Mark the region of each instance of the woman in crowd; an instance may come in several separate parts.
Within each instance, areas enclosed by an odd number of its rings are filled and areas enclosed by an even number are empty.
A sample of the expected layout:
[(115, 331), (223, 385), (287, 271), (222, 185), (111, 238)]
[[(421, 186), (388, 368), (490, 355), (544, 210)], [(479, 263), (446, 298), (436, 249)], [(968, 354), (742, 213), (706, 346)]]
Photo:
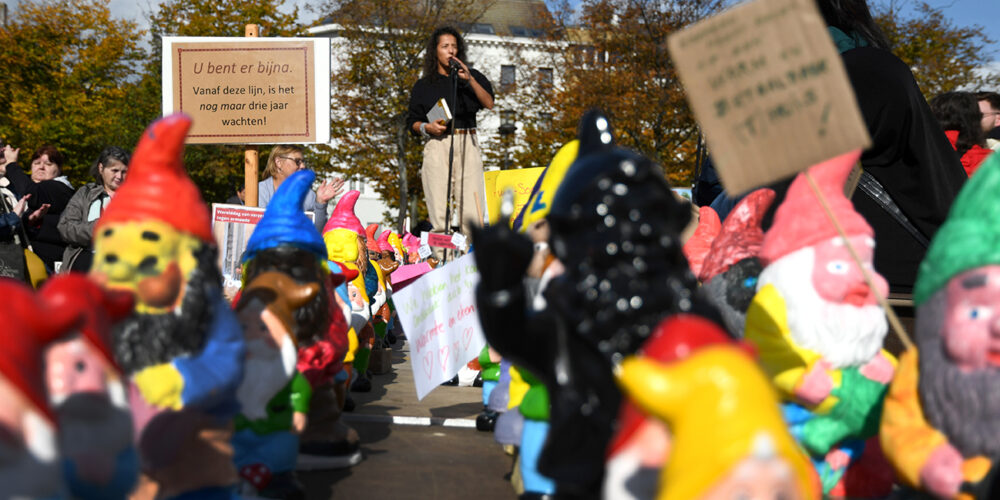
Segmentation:
[[(267, 161), (264, 180), (260, 181), (258, 187), (258, 207), (264, 208), (282, 182), (293, 173), (306, 167), (303, 148), (296, 145), (276, 145), (272, 149)], [(316, 192), (308, 191), (303, 206), (303, 211), (310, 211), (314, 213), (314, 222), (318, 230), (322, 231), (327, 219), (327, 203), (341, 193), (344, 182), (342, 178), (335, 178), (320, 185)]]
[(27, 213), (34, 213), (48, 204), (48, 211), (41, 219), (40, 224), (27, 224), (27, 234), (34, 250), (51, 272), (55, 268), (55, 263), (61, 260), (66, 245), (57, 228), (60, 216), (73, 194), (73, 189), (67, 178), (62, 175), (64, 156), (53, 146), (47, 145), (39, 148), (32, 154), (30, 178), (17, 163), (19, 150), (8, 145), (2, 150), (6, 161), (0, 168), (0, 173), (10, 181), (10, 188), (19, 198), (29, 194)]
[(975, 93), (955, 91), (940, 94), (931, 100), (931, 108), (953, 147), (959, 155), (963, 166), (968, 176), (971, 177), (980, 164), (993, 152), (986, 147), (985, 133), (981, 125), (983, 114), (980, 108)]
[(130, 159), (130, 153), (116, 145), (104, 149), (91, 168), (90, 173), (96, 181), (88, 183), (77, 191), (67, 205), (58, 223), (58, 232), (68, 244), (62, 258), (63, 262), (62, 269), (68, 271), (88, 272), (92, 262), (93, 250), (91, 246), (93, 227), (111, 198), (124, 181)]

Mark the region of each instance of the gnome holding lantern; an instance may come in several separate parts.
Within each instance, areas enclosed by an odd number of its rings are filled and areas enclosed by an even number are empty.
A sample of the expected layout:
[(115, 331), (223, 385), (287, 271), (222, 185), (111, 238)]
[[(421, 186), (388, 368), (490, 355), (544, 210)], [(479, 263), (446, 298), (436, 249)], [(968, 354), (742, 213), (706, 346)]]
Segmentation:
[(911, 349), (901, 355), (898, 371), (887, 396), (881, 426), (881, 442), (903, 485), (924, 490), (939, 498), (984, 499), (998, 497), (997, 466), (1000, 456), (1000, 283), (1000, 201), (996, 198), (1000, 185), (1000, 156), (992, 155), (963, 188), (952, 206), (948, 217), (935, 236), (921, 265), (914, 291), (916, 310), (916, 349)]
[[(764, 267), (758, 280), (758, 292), (747, 310), (745, 338), (757, 347), (762, 365), (785, 402), (785, 414), (795, 436), (814, 459), (826, 494), (853, 496), (885, 496), (891, 487), (892, 476), (886, 467), (876, 438), (884, 393), (894, 373), (895, 359), (881, 347), (888, 328), (884, 312), (833, 224), (829, 221), (817, 196), (810, 189), (806, 175), (800, 174), (792, 183), (769, 231), (765, 235), (759, 259)], [(882, 296), (887, 293), (887, 282), (871, 268), (874, 249), (873, 230), (842, 193), (844, 184), (860, 153), (854, 151), (819, 164), (809, 170)], [(858, 462), (856, 473), (844, 474), (848, 464)]]
[(169, 497), (192, 493), (205, 498), (229, 498), (237, 481), (230, 444), (232, 418), (238, 409), (236, 390), (243, 376), (244, 343), (242, 330), (222, 293), (216, 246), (212, 236), (209, 211), (193, 182), (187, 177), (182, 162), (183, 143), (192, 120), (179, 113), (154, 121), (142, 136), (134, 152), (129, 175), (95, 226), (93, 278), (110, 289), (131, 291), (136, 297), (135, 313), (115, 325), (113, 339), (116, 360), (130, 380), (130, 399), (143, 477), (136, 498)]
[(474, 240), (481, 279), (476, 292), (486, 339), (503, 357), (535, 374), (548, 388), (551, 404), (549, 434), (537, 466), (540, 472), (556, 481), (557, 495), (590, 495), (599, 490), (603, 477), (606, 452), (622, 397), (612, 375), (612, 366), (637, 350), (663, 317), (679, 312), (695, 312), (721, 319), (699, 292), (681, 250), (679, 234), (690, 218), (690, 211), (673, 197), (661, 169), (646, 158), (614, 145), (608, 120), (599, 111), (591, 111), (581, 119), (579, 153), (556, 192), (548, 218), (550, 229), (549, 246), (566, 271), (553, 279), (542, 294), (546, 308), (531, 315), (522, 280), (533, 256), (533, 243), (500, 223), (477, 233)]
[(33, 291), (23, 282), (7, 278), (0, 278), (0, 314), (5, 324), (0, 331), (0, 426), (0, 498), (64, 499), (63, 467), (58, 456), (55, 424), (56, 418), (50, 408), (46, 393), (44, 365), (45, 349), (49, 343), (81, 325), (82, 316), (65, 308), (50, 308), (36, 298)]
[(126, 395), (126, 383), (112, 354), (111, 331), (113, 323), (133, 312), (133, 296), (123, 292), (107, 292), (82, 274), (59, 274), (46, 282), (39, 294), (40, 300), (50, 307), (81, 315), (85, 319), (80, 328), (52, 343), (46, 354), (46, 380), (53, 409), (58, 419), (59, 435), (59, 453), (62, 459), (66, 482), (72, 498), (87, 499), (125, 498), (135, 486), (139, 473), (138, 456), (133, 442), (132, 419)]

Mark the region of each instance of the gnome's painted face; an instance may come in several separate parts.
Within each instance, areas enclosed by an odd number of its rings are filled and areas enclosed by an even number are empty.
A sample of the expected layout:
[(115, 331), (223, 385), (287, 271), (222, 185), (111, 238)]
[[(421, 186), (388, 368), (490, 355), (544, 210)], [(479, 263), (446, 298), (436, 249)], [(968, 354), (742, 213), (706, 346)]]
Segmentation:
[(359, 236), (354, 232), (348, 229), (337, 228), (327, 232), (322, 236), (327, 247), (328, 255), (329, 260), (336, 262), (347, 264), (353, 264), (357, 262), (361, 254), (359, 251)]
[(5, 376), (0, 375), (0, 426), (0, 489), (9, 497), (35, 498), (55, 496), (59, 493), (62, 482), (62, 470), (57, 458), (55, 433), (52, 425)]
[(775, 499), (790, 500), (804, 500), (796, 485), (795, 476), (792, 469), (785, 460), (777, 456), (751, 456), (739, 462), (717, 483), (701, 498), (705, 500), (727, 500), (736, 498), (750, 500), (771, 500)]
[[(776, 260), (763, 269), (758, 281), (760, 287), (773, 283), (785, 300), (789, 328), (793, 339), (797, 344), (820, 353), (834, 368), (863, 365), (878, 353), (888, 328), (883, 309), (877, 305), (872, 290), (865, 284), (860, 268), (855, 264), (841, 238), (835, 237), (792, 252)], [(875, 241), (866, 236), (853, 236), (849, 239), (870, 272), (880, 293), (887, 294), (886, 280), (871, 269)]]
[(178, 231), (166, 223), (154, 220), (107, 223), (95, 237), (95, 255), (92, 273), (110, 289), (125, 289), (133, 292), (137, 295), (136, 311), (140, 313), (163, 313), (174, 310), (182, 301), (186, 282), (198, 263), (194, 252), (204, 245), (198, 238)]
[(960, 273), (949, 280), (946, 286), (946, 309), (942, 331), (946, 353), (949, 357), (961, 370), (968, 372), (990, 368), (996, 369), (1000, 368), (1000, 265), (989, 265)]

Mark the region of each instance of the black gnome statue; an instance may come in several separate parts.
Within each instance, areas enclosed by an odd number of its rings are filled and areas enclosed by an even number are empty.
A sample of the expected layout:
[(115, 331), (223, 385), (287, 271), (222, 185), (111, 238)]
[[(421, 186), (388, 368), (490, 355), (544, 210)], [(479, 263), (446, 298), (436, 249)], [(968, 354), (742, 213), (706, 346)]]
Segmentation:
[(522, 280), (532, 254), (532, 244), (502, 222), (475, 234), (476, 259), (482, 277), (477, 292), (482, 325), (489, 343), (507, 359), (537, 375), (549, 389), (551, 404), (551, 428), (539, 465), (540, 472), (556, 481), (558, 496), (597, 496), (601, 487), (607, 446), (613, 431), (622, 396), (613, 379), (613, 366), (637, 350), (663, 318), (681, 312), (700, 314), (722, 325), (718, 312), (697, 291), (697, 283), (682, 252), (679, 234), (689, 221), (689, 209), (674, 197), (660, 167), (637, 153), (615, 146), (609, 122), (600, 111), (589, 111), (579, 125), (580, 151), (557, 191), (548, 217), (551, 227), (549, 246), (566, 271), (552, 280), (543, 293), (547, 307), (529, 315)]

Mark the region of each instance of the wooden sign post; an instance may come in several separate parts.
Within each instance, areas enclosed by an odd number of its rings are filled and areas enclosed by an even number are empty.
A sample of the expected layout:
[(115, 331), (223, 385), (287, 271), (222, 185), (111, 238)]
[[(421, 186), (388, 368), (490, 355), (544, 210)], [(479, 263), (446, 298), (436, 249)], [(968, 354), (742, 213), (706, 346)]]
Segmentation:
[[(245, 206), (252, 207), (257, 207), (258, 201), (258, 183), (259, 161), (259, 148), (255, 145), (246, 146), (244, 162), (245, 172)], [(259, 37), (259, 26), (255, 24), (247, 24), (245, 30), (245, 37)]]

